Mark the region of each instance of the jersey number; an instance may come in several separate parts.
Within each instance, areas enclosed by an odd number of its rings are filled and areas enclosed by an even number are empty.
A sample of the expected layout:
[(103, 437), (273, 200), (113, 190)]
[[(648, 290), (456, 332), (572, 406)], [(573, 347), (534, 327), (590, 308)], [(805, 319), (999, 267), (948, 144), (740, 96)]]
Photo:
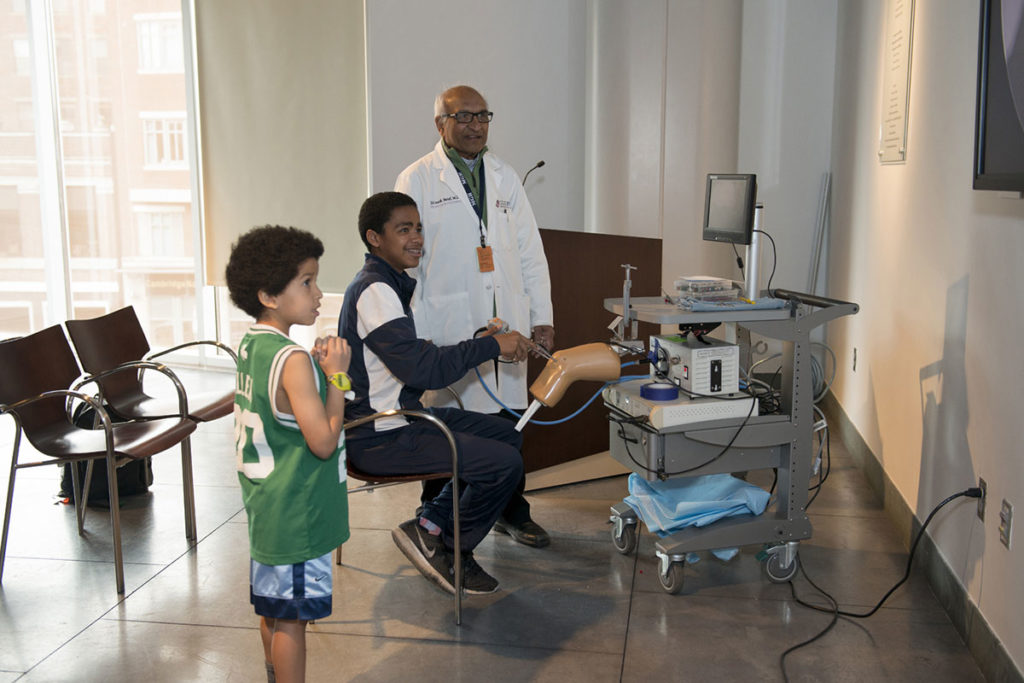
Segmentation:
[[(237, 469), (250, 479), (262, 479), (268, 476), (274, 469), (274, 461), (273, 454), (266, 440), (262, 422), (257, 414), (247, 410), (243, 410), (239, 405), (234, 404), (234, 413), (236, 457)], [(258, 457), (258, 461), (251, 461), (253, 450)], [(250, 460), (246, 461), (246, 453), (250, 453)]]

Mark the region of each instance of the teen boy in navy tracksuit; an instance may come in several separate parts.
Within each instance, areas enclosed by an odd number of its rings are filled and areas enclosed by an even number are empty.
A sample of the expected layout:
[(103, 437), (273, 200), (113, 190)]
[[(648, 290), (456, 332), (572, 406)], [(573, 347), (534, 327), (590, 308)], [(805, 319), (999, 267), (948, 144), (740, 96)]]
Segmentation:
[[(390, 409), (422, 409), (420, 398), (425, 390), (444, 388), (481, 363), (499, 356), (515, 361), (524, 361), (530, 349), (528, 340), (517, 332), (481, 336), (442, 348), (417, 337), (409, 303), (417, 282), (404, 271), (417, 265), (423, 253), (422, 226), (414, 199), (399, 192), (383, 192), (366, 199), (359, 214), (359, 234), (369, 250), (364, 265), (346, 290), (339, 323), (339, 335), (348, 341), (352, 354), (349, 372), (355, 397), (345, 408), (349, 420)], [(459, 479), (465, 484), (459, 502), (464, 577), (463, 588), (470, 594), (495, 592), (499, 583), (477, 564), (471, 553), (495, 523), (522, 476), (521, 437), (510, 420), (452, 408), (435, 408), (430, 411), (445, 422), (456, 438), (459, 454)], [(371, 422), (347, 432), (348, 459), (358, 468), (370, 474), (417, 474), (450, 470), (450, 448), (445, 437), (428, 421), (408, 420), (400, 415)], [(391, 533), (399, 548), (422, 574), (442, 588), (454, 594), (452, 490), (449, 483), (436, 498), (425, 503), (421, 515), (402, 524)]]

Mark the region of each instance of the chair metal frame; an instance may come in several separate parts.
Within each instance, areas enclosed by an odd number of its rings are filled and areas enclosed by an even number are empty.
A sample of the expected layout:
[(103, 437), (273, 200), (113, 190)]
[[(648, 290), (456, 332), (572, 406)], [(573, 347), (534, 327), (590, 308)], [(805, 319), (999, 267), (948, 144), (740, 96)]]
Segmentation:
[[(26, 468), (87, 461), (87, 477), (94, 461), (103, 457), (106, 463), (117, 593), (123, 595), (125, 591), (119, 503), (116, 473), (117, 467), (131, 460), (155, 454), (176, 445), (180, 446), (182, 459), (186, 538), (193, 543), (196, 539), (195, 506), (191, 467), (190, 435), (196, 428), (196, 421), (180, 416), (168, 419), (147, 421), (145, 427), (130, 423), (114, 423), (100, 399), (77, 390), (61, 388), (45, 390), (38, 394), (0, 405), (0, 415), (10, 415), (16, 424), (0, 548), (0, 581), (2, 583), (17, 470)], [(79, 400), (93, 408), (103, 430), (103, 446), (91, 444), (85, 451), (50, 454), (45, 450), (39, 450), (45, 459), (19, 463), (22, 434), (30, 435), (25, 430), (21, 411), (43, 401), (59, 401), (64, 404), (63, 413), (67, 422), (56, 433), (61, 438), (76, 431), (87, 432), (95, 431), (73, 425), (68, 409)], [(59, 363), (64, 366), (57, 374), (81, 370), (72, 353), (70, 343), (61, 328), (56, 325), (38, 332), (44, 352), (56, 351), (62, 358), (38, 357), (38, 364)], [(72, 484), (76, 502), (76, 513), (79, 535), (84, 535), (85, 502), (88, 491), (88, 478), (83, 488), (74, 466)], [(182, 415), (187, 407), (184, 389), (174, 377)], [(162, 364), (143, 361), (147, 368), (160, 369)], [(119, 367), (110, 372), (123, 371)]]
[[(459, 489), (458, 475), (458, 450), (454, 435), (442, 420), (426, 411), (418, 410), (394, 409), (376, 413), (349, 421), (343, 426), (346, 431), (381, 418), (399, 415), (425, 420), (437, 428), (447, 440), (451, 451), (451, 472), (405, 475), (371, 475), (354, 468), (350, 462), (346, 463), (348, 476), (367, 483), (358, 487), (347, 489), (349, 493), (366, 491), (371, 492), (376, 489), (410, 482), (451, 477), (453, 504), (453, 547), (456, 626), (461, 625), (462, 617), (462, 567), (460, 542)], [(335, 560), (337, 565), (342, 565), (342, 545), (336, 549)]]
[[(128, 362), (102, 372), (85, 376), (73, 385), (71, 392), (79, 392), (81, 388), (94, 383), (97, 387), (97, 393), (94, 401), (88, 402), (95, 408), (95, 400), (100, 402), (109, 419), (110, 413), (122, 419), (133, 420), (119, 413), (106, 404), (103, 394), (101, 380), (106, 377), (125, 371), (136, 371), (141, 372), (147, 369), (156, 371), (167, 376), (174, 385), (178, 402), (178, 413), (157, 417), (137, 419), (141, 421), (185, 417), (196, 421), (189, 412), (187, 393), (183, 384), (171, 368), (161, 363), (142, 360)], [(190, 437), (183, 445), (182, 466), (182, 477), (185, 499), (186, 538), (191, 541), (197, 540), (197, 530), (195, 513), (194, 486), (190, 442)], [(83, 532), (94, 459), (88, 459), (81, 495), (79, 496), (76, 468), (72, 468), (72, 476), (80, 536)], [(81, 396), (69, 396), (67, 400), (67, 415), (73, 415), (74, 400)], [(130, 458), (125, 458), (117, 463), (118, 468), (127, 462)]]

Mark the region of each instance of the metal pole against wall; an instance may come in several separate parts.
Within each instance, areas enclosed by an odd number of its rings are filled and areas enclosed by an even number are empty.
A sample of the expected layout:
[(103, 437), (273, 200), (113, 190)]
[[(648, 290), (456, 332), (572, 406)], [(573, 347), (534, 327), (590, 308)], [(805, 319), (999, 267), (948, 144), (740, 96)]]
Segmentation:
[(759, 282), (760, 239), (763, 208), (763, 204), (757, 203), (755, 207), (753, 230), (750, 243), (746, 248), (746, 275), (744, 291), (744, 297), (754, 302), (760, 295)]
[(830, 202), (830, 194), (831, 174), (826, 171), (823, 176), (818, 208), (816, 228), (814, 240), (812, 245), (811, 256), (806, 292), (813, 294), (818, 294), (816, 289), (818, 278), (821, 255), (821, 251), (823, 247), (824, 237)]

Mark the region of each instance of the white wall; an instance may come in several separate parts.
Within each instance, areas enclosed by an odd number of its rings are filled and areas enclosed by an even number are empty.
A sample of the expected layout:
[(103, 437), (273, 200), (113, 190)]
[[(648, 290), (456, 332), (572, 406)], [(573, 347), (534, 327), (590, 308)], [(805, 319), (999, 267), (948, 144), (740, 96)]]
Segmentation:
[(657, 238), (661, 236), (663, 141), (665, 122), (665, 104), (664, 100), (667, 2), (663, 0), (634, 4), (603, 0), (597, 0), (589, 4), (587, 97), (586, 198), (585, 226), (588, 232)]
[(702, 0), (672, 0), (666, 23), (668, 36), (665, 126), (664, 207), (662, 224), (663, 252), (662, 282), (666, 291), (670, 291), (674, 280), (680, 276), (701, 274), (723, 277), (737, 277), (732, 249), (726, 245), (703, 241), (702, 230), (706, 177), (709, 172), (728, 172), (736, 170), (738, 144), (740, 55), (742, 4), (741, 0), (709, 2)]
[(371, 191), (390, 189), (398, 172), (433, 146), (438, 136), (432, 120), (433, 98), (446, 84), (469, 83), (481, 90), (496, 114), (489, 134), (489, 147), (523, 173), (541, 158), (547, 165), (532, 174), (526, 187), (541, 227), (664, 238), (663, 282), (667, 289), (678, 275), (704, 273), (731, 276), (731, 250), (700, 240), (705, 173), (731, 170), (736, 168), (740, 59), (741, 1), (665, 0), (628, 4), (613, 0), (477, 2), (470, 13), (458, 2), (410, 3), (399, 0), (366, 0), (370, 139)]
[[(759, 177), (759, 198), (766, 203), (765, 226), (780, 247), (778, 269), (772, 285), (805, 290), (822, 177), (829, 167), (833, 89), (836, 3), (805, 0), (706, 2), (699, 0), (669, 0), (638, 3), (595, 0), (589, 3), (585, 230), (593, 232), (663, 238), (662, 284), (667, 291), (677, 276), (703, 274), (741, 278), (730, 247), (701, 240), (706, 174), (712, 172), (756, 172)], [(771, 250), (766, 241), (762, 285), (767, 284)]]
[[(756, 172), (758, 181), (758, 200), (764, 204), (761, 228), (773, 237), (778, 248), (776, 274), (770, 286), (808, 292), (808, 277), (811, 267), (813, 237), (817, 222), (823, 177), (830, 169), (837, 5), (835, 0), (756, 0), (743, 3), (742, 69), (740, 103), (738, 172)], [(771, 244), (762, 239), (762, 286), (767, 286), (772, 264)]]
[(681, 275), (707, 274), (725, 277), (735, 275), (730, 248), (701, 240), (706, 173), (732, 171), (736, 169), (740, 63), (741, 0), (710, 3), (699, 0), (623, 3), (612, 0), (593, 0), (590, 4), (588, 45), (586, 230), (601, 233), (663, 238), (662, 287), (670, 292), (674, 280)]
[(433, 100), (446, 86), (469, 84), (480, 90), (495, 114), (489, 133), (489, 148), (524, 175), (539, 159), (547, 164), (531, 174), (525, 186), (541, 228), (579, 229), (583, 223), (584, 96), (586, 0), (489, 2), (366, 0), (368, 89), (370, 134), (371, 192), (391, 190), (398, 174), (408, 165), (432, 149), (439, 136), (433, 121)]
[[(988, 481), (987, 517), (983, 525), (975, 515), (973, 499), (951, 504), (928, 528), (941, 553), (1019, 667), (1024, 666), (1024, 601), (1024, 545), (1018, 533), (1011, 551), (1000, 545), (997, 532), (999, 504), (1003, 497), (1024, 511), (1024, 420), (1019, 419), (1023, 365), (1018, 347), (1024, 328), (1024, 301), (1016, 275), (1024, 248), (1024, 201), (971, 190), (977, 62), (978, 3), (953, 0), (918, 2), (915, 9), (907, 158), (905, 165), (879, 165), (876, 153), (881, 109), (884, 1), (864, 1), (840, 3), (833, 149), (833, 196), (830, 293), (861, 303), (860, 314), (831, 324), (829, 341), (842, 360), (833, 391), (903, 497), (922, 519), (944, 496), (976, 484), (979, 475)], [(852, 370), (853, 348), (857, 349), (857, 370)]]

